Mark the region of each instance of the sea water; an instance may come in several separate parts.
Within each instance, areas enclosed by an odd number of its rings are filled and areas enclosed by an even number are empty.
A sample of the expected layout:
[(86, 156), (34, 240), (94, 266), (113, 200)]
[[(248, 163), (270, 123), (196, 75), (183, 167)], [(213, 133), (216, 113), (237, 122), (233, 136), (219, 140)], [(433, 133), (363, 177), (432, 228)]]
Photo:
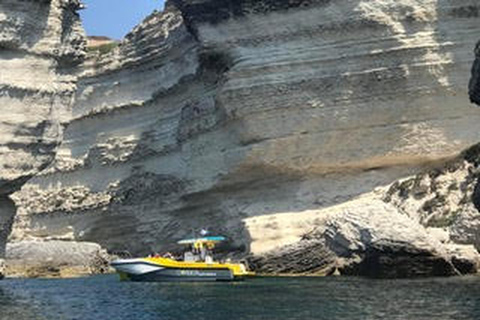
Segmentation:
[(480, 277), (440, 278), (417, 280), (376, 280), (357, 278), (256, 278), (242, 282), (226, 283), (143, 283), (121, 282), (113, 275), (74, 279), (8, 279), (0, 282), (0, 319), (11, 320), (60, 319), (70, 320), (77, 319), (127, 319), (136, 320), (187, 319), (191, 320), (202, 319), (329, 319), (403, 319), (407, 320), (424, 319), (446, 320), (480, 319)]

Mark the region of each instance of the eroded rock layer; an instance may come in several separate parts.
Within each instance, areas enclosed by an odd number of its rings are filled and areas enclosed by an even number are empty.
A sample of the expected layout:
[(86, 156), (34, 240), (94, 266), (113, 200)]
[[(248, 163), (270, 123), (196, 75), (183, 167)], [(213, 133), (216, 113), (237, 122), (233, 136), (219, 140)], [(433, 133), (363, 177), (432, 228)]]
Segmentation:
[(85, 242), (80, 243), (71, 241), (25, 241), (7, 244), (6, 266), (7, 274), (13, 277), (17, 276), (22, 277), (63, 277), (82, 276), (105, 273), (109, 271), (111, 258), (98, 244)]
[[(411, 174), (434, 161), (453, 155), (479, 140), (480, 110), (470, 107), (466, 90), (473, 57), (471, 53), (480, 32), (479, 4), (475, 0), (331, 1), (318, 0), (278, 1), (201, 1), (175, 0), (167, 4), (165, 12), (152, 14), (110, 52), (97, 53), (86, 62), (78, 87), (73, 115), (54, 164), (37, 177), (14, 198), (20, 207), (11, 239), (65, 239), (97, 242), (113, 250), (127, 250), (136, 254), (173, 249), (171, 243), (203, 227), (231, 238), (230, 249), (238, 253), (262, 255), (299, 242), (302, 235), (328, 224), (327, 213), (337, 205)], [(422, 244), (402, 251), (405, 255), (424, 257), (424, 249), (430, 252), (433, 269), (439, 262), (445, 274), (456, 273), (450, 256)], [(409, 219), (418, 229), (411, 240), (427, 234), (418, 221)], [(368, 250), (384, 249), (384, 243), (376, 242)], [(372, 235), (383, 227), (374, 223)], [(419, 274), (434, 273), (419, 267)], [(403, 237), (391, 234), (394, 243)]]
[(24, 1), (12, 0), (0, 1), (0, 221), (0, 258), (4, 257), (5, 241), (9, 233), (15, 212), (15, 208), (8, 195), (17, 190), (31, 177), (48, 166), (54, 157), (56, 148), (62, 138), (62, 125), (68, 121), (75, 89), (75, 67), (82, 61), (84, 54), (83, 46), (84, 42), (83, 30), (76, 11), (81, 4), (76, 0), (53, 0), (49, 1), (31, 0)]

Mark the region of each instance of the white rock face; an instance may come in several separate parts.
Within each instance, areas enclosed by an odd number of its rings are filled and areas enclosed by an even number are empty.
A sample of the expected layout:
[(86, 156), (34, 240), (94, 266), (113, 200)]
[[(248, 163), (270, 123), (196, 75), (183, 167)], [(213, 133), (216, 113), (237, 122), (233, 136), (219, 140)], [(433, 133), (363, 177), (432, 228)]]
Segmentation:
[(51, 1), (6, 1), (0, 3), (0, 44), (2, 48), (0, 55), (0, 68), (2, 72), (0, 80), (0, 112), (2, 116), (0, 124), (0, 194), (7, 194), (20, 187), (27, 179), (46, 167), (53, 160), (55, 148), (62, 138), (61, 124), (69, 119), (72, 99), (75, 91), (73, 68), (82, 60), (84, 39), (78, 15), (75, 11), (79, 5), (78, 1), (55, 0)]
[(329, 1), (238, 1), (230, 6), (226, 1), (171, 1), (164, 13), (154, 13), (128, 35), (119, 46), (106, 55), (91, 57), (85, 64), (76, 95), (73, 115), (54, 163), (14, 196), (19, 209), (11, 240), (55, 238), (97, 242), (113, 250), (128, 250), (137, 254), (172, 249), (169, 244), (203, 227), (233, 238), (231, 247), (239, 252), (264, 253), (296, 242), (316, 224), (321, 225), (329, 208), (414, 173), (435, 161), (453, 155), (479, 140), (480, 111), (469, 104), (466, 87), (473, 58), (472, 51), (480, 31), (479, 4), (475, 0)]
[(75, 68), (82, 60), (84, 53), (83, 49), (84, 39), (83, 31), (76, 11), (80, 5), (77, 0), (54, 0), (50, 1), (30, 0), (26, 1), (6, 0), (0, 2), (0, 160), (0, 258), (3, 258), (5, 251), (5, 241), (10, 231), (15, 209), (13, 202), (8, 198), (9, 194), (17, 190), (31, 177), (46, 167), (54, 158), (55, 150), (62, 138), (62, 124), (66, 123), (70, 117), (73, 96), (75, 92)]

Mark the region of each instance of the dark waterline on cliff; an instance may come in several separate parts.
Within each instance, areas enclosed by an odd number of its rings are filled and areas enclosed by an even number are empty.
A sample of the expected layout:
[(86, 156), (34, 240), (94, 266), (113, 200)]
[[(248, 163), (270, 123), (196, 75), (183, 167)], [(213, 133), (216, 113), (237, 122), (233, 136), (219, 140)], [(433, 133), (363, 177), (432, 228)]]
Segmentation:
[(57, 319), (61, 320), (118, 319), (152, 320), (165, 319), (340, 319), (428, 319), (445, 320), (480, 319), (480, 277), (415, 280), (369, 280), (357, 278), (267, 278), (235, 283), (135, 283), (119, 282), (115, 276), (101, 276), (83, 279), (53, 280), (7, 280), (0, 283), (0, 320)]

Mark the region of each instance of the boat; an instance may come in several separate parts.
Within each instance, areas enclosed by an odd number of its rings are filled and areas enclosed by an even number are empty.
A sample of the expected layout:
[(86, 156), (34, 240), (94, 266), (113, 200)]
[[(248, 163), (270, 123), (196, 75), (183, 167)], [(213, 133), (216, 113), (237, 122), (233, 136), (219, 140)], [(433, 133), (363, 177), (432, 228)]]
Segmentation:
[(213, 250), (217, 244), (226, 240), (223, 236), (209, 236), (182, 240), (177, 243), (187, 247), (183, 255), (183, 259), (175, 259), (169, 252), (163, 256), (156, 255), (144, 258), (124, 259), (119, 259), (112, 262), (110, 266), (114, 267), (122, 280), (155, 282), (158, 281), (229, 281), (242, 280), (247, 277), (254, 276), (253, 272), (247, 270), (246, 265), (242, 263), (222, 262), (213, 261)]

